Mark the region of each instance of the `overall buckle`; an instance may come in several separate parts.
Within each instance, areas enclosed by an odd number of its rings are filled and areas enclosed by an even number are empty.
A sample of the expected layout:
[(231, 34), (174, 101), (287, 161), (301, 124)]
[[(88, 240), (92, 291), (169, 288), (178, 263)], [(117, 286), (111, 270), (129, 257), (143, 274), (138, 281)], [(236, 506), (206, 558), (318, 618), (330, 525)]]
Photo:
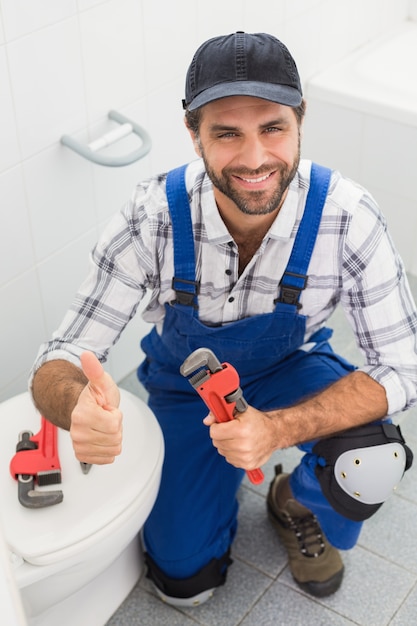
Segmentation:
[[(191, 306), (196, 309), (199, 308), (195, 300), (199, 292), (200, 286), (200, 281), (194, 281), (173, 277), (171, 285), (176, 294), (176, 299), (170, 304), (179, 304), (187, 306)], [(181, 289), (181, 285), (183, 288)], [(181, 284), (178, 286), (176, 285)]]
[[(299, 302), (299, 298), (302, 290), (306, 288), (308, 277), (297, 273), (287, 271), (284, 274), (280, 282), (280, 293), (277, 299), (274, 300), (274, 304), (279, 302), (295, 306), (299, 309), (303, 306)], [(286, 276), (290, 276), (301, 280), (301, 286), (289, 285), (284, 283)]]

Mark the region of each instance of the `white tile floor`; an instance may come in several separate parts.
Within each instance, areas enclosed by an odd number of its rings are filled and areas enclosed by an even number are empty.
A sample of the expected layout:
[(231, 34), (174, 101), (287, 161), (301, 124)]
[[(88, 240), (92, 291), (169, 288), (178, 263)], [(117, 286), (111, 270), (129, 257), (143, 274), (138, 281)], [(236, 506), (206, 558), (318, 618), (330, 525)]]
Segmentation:
[[(110, 620), (106, 626), (300, 626), (308, 625), (337, 626), (356, 624), (362, 626), (415, 626), (417, 620), (417, 408), (397, 417), (404, 435), (410, 445), (416, 452), (416, 462), (404, 478), (396, 494), (365, 524), (357, 546), (353, 550), (343, 553), (346, 571), (342, 588), (333, 596), (321, 600), (310, 597), (302, 592), (293, 581), (287, 565), (286, 555), (266, 517), (265, 498), (275, 462), (282, 462), (286, 471), (290, 471), (299, 457), (298, 450), (288, 450), (276, 454), (263, 469), (267, 480), (260, 486), (255, 488), (245, 479), (240, 491), (239, 529), (233, 549), (234, 565), (230, 568), (226, 585), (218, 589), (210, 601), (198, 608), (178, 610), (165, 605), (156, 598), (148, 581), (142, 578), (122, 605)], [(354, 340), (341, 312), (337, 311), (332, 320), (335, 332), (333, 347), (353, 362), (360, 363)], [(140, 394), (141, 390), (132, 374), (121, 385)], [(417, 299), (417, 277), (409, 277), (414, 295)]]

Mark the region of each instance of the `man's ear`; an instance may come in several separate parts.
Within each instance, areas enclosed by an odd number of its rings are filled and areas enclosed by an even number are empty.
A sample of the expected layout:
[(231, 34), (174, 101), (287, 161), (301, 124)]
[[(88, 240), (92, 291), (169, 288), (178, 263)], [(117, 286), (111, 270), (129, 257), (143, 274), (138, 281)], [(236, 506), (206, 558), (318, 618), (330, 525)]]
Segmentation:
[(199, 138), (195, 132), (191, 129), (187, 123), (186, 119), (184, 117), (184, 122), (187, 129), (190, 135), (191, 139), (193, 143), (194, 149), (197, 155), (200, 157), (202, 156), (200, 147), (200, 143)]

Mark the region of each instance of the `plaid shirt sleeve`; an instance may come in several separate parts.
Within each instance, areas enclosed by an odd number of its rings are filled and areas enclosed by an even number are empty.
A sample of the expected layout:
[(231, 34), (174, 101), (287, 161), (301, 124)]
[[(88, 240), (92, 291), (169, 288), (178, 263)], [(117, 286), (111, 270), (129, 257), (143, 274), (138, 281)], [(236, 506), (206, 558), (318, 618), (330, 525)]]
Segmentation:
[(341, 293), (341, 303), (355, 333), (358, 345), (364, 357), (365, 365), (360, 368), (384, 386), (387, 396), (390, 415), (416, 404), (417, 368), (417, 318), (415, 306), (409, 287), (402, 262), (393, 244), (384, 218), (370, 195), (364, 193), (353, 215), (343, 248), (342, 265), (343, 289)]

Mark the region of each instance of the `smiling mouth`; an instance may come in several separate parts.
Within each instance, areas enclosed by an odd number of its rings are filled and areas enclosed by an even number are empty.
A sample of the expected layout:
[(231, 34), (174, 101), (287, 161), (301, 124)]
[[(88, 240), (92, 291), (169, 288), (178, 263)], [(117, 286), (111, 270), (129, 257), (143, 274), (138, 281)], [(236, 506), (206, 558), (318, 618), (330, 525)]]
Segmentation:
[(239, 177), (242, 180), (250, 184), (255, 184), (260, 183), (268, 179), (271, 175), (271, 173), (260, 177), (255, 178), (251, 178)]

